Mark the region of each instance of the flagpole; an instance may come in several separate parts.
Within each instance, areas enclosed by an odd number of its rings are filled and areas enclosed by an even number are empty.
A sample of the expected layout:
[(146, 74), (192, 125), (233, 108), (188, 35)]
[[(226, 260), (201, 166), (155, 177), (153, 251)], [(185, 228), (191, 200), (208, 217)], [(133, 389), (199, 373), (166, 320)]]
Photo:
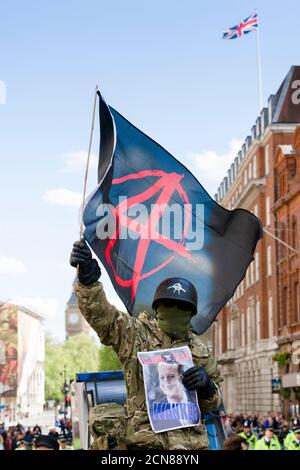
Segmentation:
[(82, 204), (80, 212), (80, 229), (79, 233), (80, 235), (80, 239), (82, 238), (83, 234), (83, 215), (84, 207), (86, 196), (87, 183), (91, 152), (93, 136), (94, 125), (96, 104), (97, 98), (98, 86), (96, 86), (95, 91), (93, 107), (92, 120), (89, 143), (87, 159), (85, 173), (84, 181), (83, 190)]
[(260, 39), (260, 28), (259, 24), (258, 24), (256, 32), (256, 36), (257, 54), (257, 66), (258, 80), (259, 100), (259, 107), (260, 105), (259, 113), (263, 108), (263, 93), (262, 80), (261, 61)]
[(299, 251), (294, 248), (290, 245), (285, 242), (278, 237), (273, 234), (268, 230), (265, 228), (263, 228), (263, 231), (268, 235), (283, 245), (296, 254), (299, 254)]

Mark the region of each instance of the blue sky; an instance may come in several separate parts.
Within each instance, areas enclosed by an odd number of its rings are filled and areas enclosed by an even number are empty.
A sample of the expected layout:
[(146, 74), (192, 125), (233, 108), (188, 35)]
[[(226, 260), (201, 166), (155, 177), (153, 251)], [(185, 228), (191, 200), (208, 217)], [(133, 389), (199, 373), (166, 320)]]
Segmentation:
[[(176, 0), (128, 1), (30, 1), (13, 1), (0, 5), (0, 80), (6, 84), (6, 104), (0, 104), (0, 150), (1, 172), (0, 201), (0, 299), (21, 301), (41, 311), (46, 317), (46, 329), (61, 339), (64, 335), (64, 308), (70, 293), (74, 272), (68, 265), (69, 254), (73, 241), (78, 238), (78, 205), (83, 179), (83, 163), (87, 149), (94, 89), (97, 83), (108, 102), (192, 169), (202, 184), (213, 194), (242, 141), (248, 133), (258, 114), (258, 103), (255, 32), (240, 40), (225, 41), (221, 39), (223, 29), (234, 25), (258, 8), (260, 25), (264, 99), (265, 105), (268, 95), (276, 91), (291, 65), (299, 64), (299, 1), (287, 0), (283, 3), (268, 0), (252, 1), (180, 1)], [(93, 189), (96, 183), (95, 158), (89, 176), (89, 190)], [(109, 297), (120, 305), (106, 276), (103, 276)], [(93, 152), (97, 154), (99, 137), (98, 126), (96, 122)]]

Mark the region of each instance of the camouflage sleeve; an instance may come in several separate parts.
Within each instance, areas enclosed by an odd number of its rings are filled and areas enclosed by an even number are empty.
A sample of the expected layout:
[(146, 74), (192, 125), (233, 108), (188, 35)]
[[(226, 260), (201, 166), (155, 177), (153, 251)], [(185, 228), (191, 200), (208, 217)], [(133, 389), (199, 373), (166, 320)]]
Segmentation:
[(204, 366), (208, 375), (213, 381), (216, 386), (216, 390), (213, 396), (208, 400), (203, 399), (199, 399), (199, 404), (202, 412), (207, 412), (220, 406), (222, 400), (221, 393), (219, 385), (223, 380), (218, 367), (217, 361), (214, 356), (210, 353)]
[(128, 314), (120, 311), (108, 302), (101, 283), (97, 282), (89, 286), (85, 286), (78, 282), (76, 283), (76, 293), (80, 310), (85, 319), (98, 335), (102, 343), (112, 347), (118, 355), (123, 364), (131, 355), (133, 342), (129, 339), (134, 337), (136, 332), (137, 326), (136, 319), (132, 317)]

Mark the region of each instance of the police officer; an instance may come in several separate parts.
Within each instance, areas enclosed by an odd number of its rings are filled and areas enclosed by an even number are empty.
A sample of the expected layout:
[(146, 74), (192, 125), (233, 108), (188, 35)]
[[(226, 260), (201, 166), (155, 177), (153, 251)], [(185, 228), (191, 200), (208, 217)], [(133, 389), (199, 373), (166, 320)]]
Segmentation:
[(299, 427), (294, 430), (294, 437), (289, 440), (285, 445), (285, 449), (288, 450), (300, 450), (300, 427)]
[(257, 441), (255, 446), (255, 450), (281, 450), (281, 447), (279, 442), (277, 438), (274, 434), (274, 430), (272, 427), (266, 426), (264, 428), (264, 435)]
[(137, 357), (138, 351), (149, 351), (189, 345), (195, 366), (184, 372), (183, 382), (188, 390), (196, 390), (201, 411), (206, 412), (220, 405), (221, 397), (218, 384), (222, 381), (215, 359), (197, 335), (191, 333), (190, 320), (197, 311), (197, 293), (195, 288), (188, 280), (180, 278), (168, 278), (157, 287), (153, 302), (153, 308), (156, 313), (155, 320), (146, 312), (142, 312), (137, 319), (128, 314), (121, 312), (107, 301), (102, 284), (98, 282), (101, 272), (97, 261), (92, 258), (91, 252), (85, 241), (83, 240), (74, 243), (69, 263), (74, 267), (78, 267), (78, 279), (76, 290), (79, 307), (86, 320), (97, 333), (102, 343), (113, 347), (123, 365), (127, 391), (126, 411), (127, 421), (125, 440), (128, 448), (184, 450), (209, 448), (206, 430), (202, 420), (198, 426), (157, 433), (152, 430), (147, 412), (142, 369)]
[(240, 434), (239, 432), (239, 436), (246, 440), (247, 444), (248, 442), (249, 450), (254, 450), (256, 443), (257, 439), (255, 435), (251, 432), (251, 424), (249, 420), (246, 420), (243, 424), (243, 430)]

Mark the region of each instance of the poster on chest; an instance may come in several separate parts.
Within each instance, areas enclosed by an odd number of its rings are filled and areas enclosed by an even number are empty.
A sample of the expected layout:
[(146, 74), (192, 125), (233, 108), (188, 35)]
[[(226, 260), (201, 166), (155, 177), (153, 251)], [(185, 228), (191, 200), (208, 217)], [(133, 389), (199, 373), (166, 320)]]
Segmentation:
[(149, 417), (151, 426), (154, 432), (160, 432), (199, 425), (201, 415), (195, 390), (188, 391), (182, 382), (183, 373), (188, 369), (193, 366), (192, 354), (188, 346), (175, 348), (159, 350), (147, 352), (139, 352), (138, 357), (143, 369), (143, 374), (147, 407)]

